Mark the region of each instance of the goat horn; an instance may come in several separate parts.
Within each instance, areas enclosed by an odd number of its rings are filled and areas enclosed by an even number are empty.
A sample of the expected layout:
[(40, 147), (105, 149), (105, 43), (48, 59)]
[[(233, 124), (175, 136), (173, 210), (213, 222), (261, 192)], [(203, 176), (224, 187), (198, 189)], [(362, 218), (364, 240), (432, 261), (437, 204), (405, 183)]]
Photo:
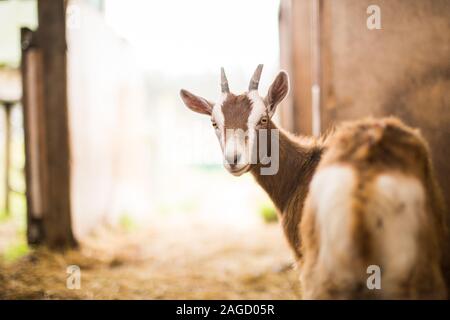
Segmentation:
[(249, 87), (248, 91), (257, 90), (259, 85), (259, 82), (261, 75), (263, 67), (263, 64), (259, 64), (256, 69), (250, 81)]
[(228, 93), (230, 92), (227, 78), (226, 77), (225, 72), (223, 67), (221, 67), (221, 89), (222, 93)]

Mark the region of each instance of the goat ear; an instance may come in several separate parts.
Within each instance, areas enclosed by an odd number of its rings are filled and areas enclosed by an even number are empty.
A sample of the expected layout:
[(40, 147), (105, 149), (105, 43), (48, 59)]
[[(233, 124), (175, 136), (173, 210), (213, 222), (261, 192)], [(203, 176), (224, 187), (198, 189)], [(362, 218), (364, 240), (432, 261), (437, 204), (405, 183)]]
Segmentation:
[(270, 115), (273, 115), (275, 111), (277, 105), (285, 98), (288, 93), (289, 89), (289, 79), (288, 74), (284, 71), (280, 71), (271, 85), (266, 96), (265, 101), (267, 107)]
[(187, 107), (193, 111), (203, 114), (211, 115), (212, 109), (214, 105), (213, 103), (201, 97), (195, 95), (186, 90), (182, 89), (180, 91), (180, 95), (183, 101)]

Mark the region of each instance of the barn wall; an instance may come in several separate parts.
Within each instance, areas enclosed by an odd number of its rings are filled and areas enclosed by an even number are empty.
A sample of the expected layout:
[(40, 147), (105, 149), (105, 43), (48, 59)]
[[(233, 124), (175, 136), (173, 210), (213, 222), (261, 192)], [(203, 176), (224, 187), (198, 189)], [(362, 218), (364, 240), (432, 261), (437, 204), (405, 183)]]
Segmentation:
[(282, 123), (285, 128), (292, 131), (307, 134), (312, 133), (311, 118), (311, 97), (312, 75), (312, 66), (311, 27), (312, 23), (311, 10), (311, 1), (297, 1), (285, 0), (280, 2), (279, 28), (280, 32), (280, 51), (281, 67), (289, 72), (290, 76), (291, 92), (288, 98), (289, 100), (284, 102), (285, 106), (280, 109)]
[[(445, 0), (424, 1), (420, 0), (320, 0), (320, 52), (321, 68), (320, 77), (321, 91), (322, 131), (339, 122), (371, 115), (376, 116), (396, 115), (403, 119), (406, 123), (420, 128), (430, 143), (435, 166), (449, 206), (450, 202), (450, 161), (450, 89), (450, 2)], [(310, 7), (313, 0), (286, 1), (281, 2), (290, 2), (292, 7), (292, 28), (294, 32), (292, 49), (282, 44), (282, 56), (289, 56), (283, 50), (293, 50), (290, 62), (293, 66), (290, 70), (293, 79), (294, 111), (297, 132), (311, 134), (311, 105), (310, 88), (299, 88), (302, 84), (308, 86), (312, 82), (301, 80), (310, 78), (312, 73), (311, 52), (304, 52), (312, 43), (306, 31), (297, 31), (301, 25), (306, 30), (313, 27)], [(381, 10), (381, 30), (368, 30), (366, 23), (368, 15), (366, 11), (370, 4), (377, 4)]]

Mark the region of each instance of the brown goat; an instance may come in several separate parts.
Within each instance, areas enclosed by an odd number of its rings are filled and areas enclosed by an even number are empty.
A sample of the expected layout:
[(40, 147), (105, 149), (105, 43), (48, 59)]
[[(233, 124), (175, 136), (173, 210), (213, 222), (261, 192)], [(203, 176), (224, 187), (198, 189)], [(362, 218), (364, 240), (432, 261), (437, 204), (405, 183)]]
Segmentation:
[[(324, 143), (325, 150), (310, 185), (310, 191), (306, 199), (300, 228), (302, 260), (302, 278), (304, 296), (314, 298), (376, 298), (391, 299), (395, 298), (414, 299), (445, 298), (447, 294), (442, 271), (442, 266), (447, 234), (444, 203), (433, 172), (427, 145), (419, 132), (406, 126), (395, 118), (370, 119), (344, 124)], [(372, 265), (378, 266), (381, 271), (381, 290), (370, 290), (366, 284), (367, 276), (366, 269)]]
[[(268, 194), (277, 208), (286, 237), (295, 254), (300, 269), (303, 297), (307, 299), (407, 298), (412, 299), (446, 298), (447, 292), (443, 276), (448, 261), (443, 256), (448, 253), (447, 242), (447, 217), (442, 197), (434, 176), (427, 145), (419, 132), (406, 126), (396, 118), (370, 119), (343, 124), (323, 139), (299, 138), (277, 129), (271, 118), (277, 106), (288, 93), (289, 83), (287, 74), (281, 71), (272, 84), (266, 97), (261, 98), (257, 91), (262, 66), (259, 65), (251, 81), (248, 92), (237, 96), (229, 92), (228, 83), (222, 68), (222, 95), (216, 104), (184, 90), (180, 91), (183, 101), (192, 110), (209, 115), (223, 151), (225, 168), (236, 177), (249, 171)], [(278, 151), (277, 171), (265, 175), (261, 169), (268, 166), (261, 159), (260, 149), (262, 145), (272, 151)], [(368, 288), (368, 268), (374, 266), (380, 269), (380, 288)], [(265, 134), (270, 135), (274, 129), (277, 134), (276, 147), (270, 138), (263, 139)], [(233, 130), (245, 131), (245, 135), (238, 135)]]

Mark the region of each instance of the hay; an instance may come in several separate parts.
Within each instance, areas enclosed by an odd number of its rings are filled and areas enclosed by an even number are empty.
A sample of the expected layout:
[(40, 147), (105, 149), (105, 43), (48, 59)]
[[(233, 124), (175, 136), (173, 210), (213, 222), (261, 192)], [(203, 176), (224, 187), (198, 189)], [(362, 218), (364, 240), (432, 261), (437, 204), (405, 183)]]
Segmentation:
[[(0, 299), (294, 299), (299, 298), (298, 276), (297, 271), (285, 265), (291, 265), (291, 256), (277, 224), (268, 225), (263, 223), (240, 229), (230, 226), (207, 223), (193, 219), (176, 218), (155, 220), (150, 227), (134, 232), (127, 232), (115, 229), (102, 229), (84, 241), (80, 250), (61, 253), (51, 252), (45, 249), (37, 249), (14, 263), (0, 263)], [(66, 269), (68, 265), (78, 265), (82, 273), (80, 290), (66, 289)]]

